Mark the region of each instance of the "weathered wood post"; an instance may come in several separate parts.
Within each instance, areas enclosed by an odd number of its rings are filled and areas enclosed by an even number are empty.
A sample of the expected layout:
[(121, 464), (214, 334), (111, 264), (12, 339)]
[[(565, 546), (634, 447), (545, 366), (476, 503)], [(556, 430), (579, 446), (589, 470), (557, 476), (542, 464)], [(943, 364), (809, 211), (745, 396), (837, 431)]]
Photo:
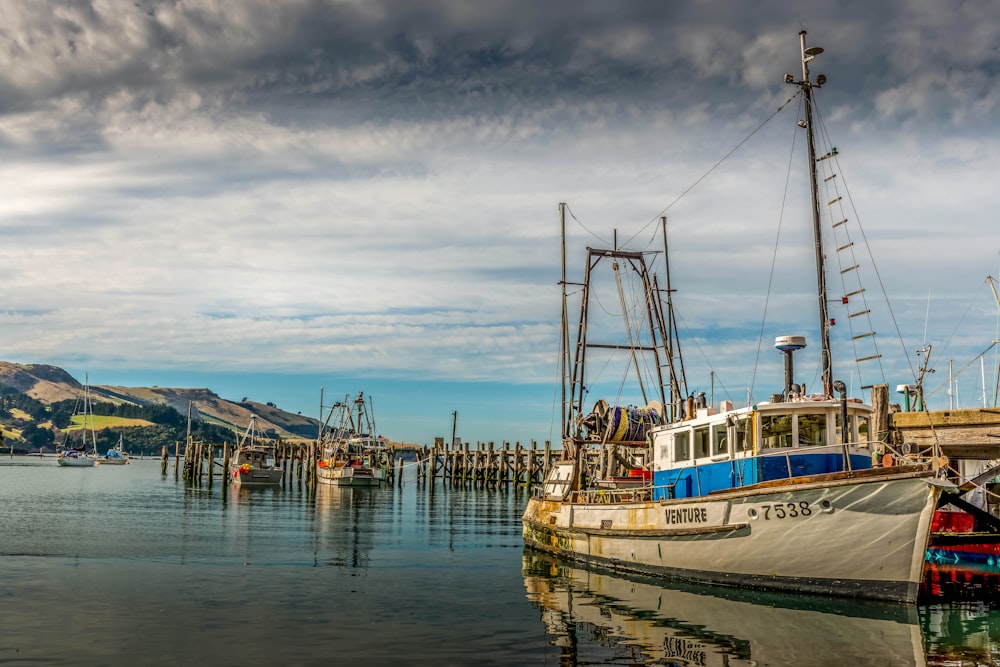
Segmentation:
[(471, 476), (471, 482), (474, 487), (479, 485), (482, 477), (482, 443), (477, 441), (476, 448), (473, 452), (471, 465), (472, 467)]
[(514, 476), (514, 482), (515, 486), (522, 484), (521, 476), (522, 477), (523, 462), (522, 460), (523, 456), (522, 447), (519, 441), (515, 445)]
[(470, 474), (470, 450), (468, 441), (461, 444), (460, 451), (461, 461), (460, 476), (461, 486), (464, 488), (467, 484)]
[(166, 475), (169, 459), (169, 450), (168, 445), (163, 445), (161, 452), (161, 475)]
[(189, 480), (191, 476), (191, 468), (192, 458), (190, 454), (190, 441), (187, 441), (181, 458), (180, 466), (182, 467), (182, 476), (184, 480)]
[(214, 479), (215, 467), (215, 463), (214, 454), (215, 444), (208, 445), (208, 484), (211, 489)]
[(484, 482), (490, 484), (495, 482), (495, 477), (493, 473), (493, 451), (494, 443), (491, 441), (487, 443), (487, 448), (485, 453), (484, 472)]
[(194, 460), (197, 466), (198, 486), (201, 486), (201, 481), (205, 474), (205, 443), (200, 441), (195, 449), (197, 453)]
[(889, 392), (887, 384), (877, 384), (872, 386), (871, 393), (873, 411), (872, 415), (871, 432), (868, 437), (875, 443), (889, 443)]
[(508, 466), (509, 450), (509, 442), (504, 441), (502, 450), (499, 454), (498, 463), (498, 483), (507, 483), (509, 480)]
[(308, 479), (310, 487), (314, 486), (317, 482), (317, 468), (316, 464), (318, 459), (316, 450), (317, 446), (314, 440), (309, 442), (308, 449)]

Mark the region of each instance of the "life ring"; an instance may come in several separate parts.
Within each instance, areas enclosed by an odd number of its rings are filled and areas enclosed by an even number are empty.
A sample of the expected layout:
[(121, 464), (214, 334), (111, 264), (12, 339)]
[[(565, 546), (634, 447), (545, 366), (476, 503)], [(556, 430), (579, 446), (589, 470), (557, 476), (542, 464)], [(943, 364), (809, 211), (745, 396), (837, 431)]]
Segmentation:
[(895, 459), (891, 453), (887, 453), (882, 456), (882, 467), (893, 467), (895, 464)]

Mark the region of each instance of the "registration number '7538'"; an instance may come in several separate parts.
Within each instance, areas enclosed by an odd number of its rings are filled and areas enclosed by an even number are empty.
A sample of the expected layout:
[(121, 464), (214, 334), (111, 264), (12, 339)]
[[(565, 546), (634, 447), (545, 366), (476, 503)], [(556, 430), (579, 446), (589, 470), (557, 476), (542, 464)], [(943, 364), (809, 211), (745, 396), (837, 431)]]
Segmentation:
[(764, 520), (780, 519), (804, 517), (809, 516), (813, 514), (813, 510), (809, 502), (805, 501), (759, 505)]

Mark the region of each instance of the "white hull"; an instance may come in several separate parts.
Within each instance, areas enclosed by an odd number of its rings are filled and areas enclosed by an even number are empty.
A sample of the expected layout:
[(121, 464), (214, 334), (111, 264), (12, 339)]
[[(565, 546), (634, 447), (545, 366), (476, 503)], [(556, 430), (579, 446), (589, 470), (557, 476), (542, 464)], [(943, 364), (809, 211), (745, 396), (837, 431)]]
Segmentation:
[(83, 457), (61, 457), (57, 459), (58, 465), (65, 467), (94, 467), (95, 463), (94, 459)]
[(928, 472), (880, 472), (876, 475), (849, 474), (828, 476), (823, 482), (800, 478), (792, 483), (745, 489), (700, 498), (620, 503), (586, 503), (540, 498), (530, 499), (523, 517), (523, 536), (528, 545), (566, 558), (599, 564), (610, 568), (717, 584), (915, 602), (933, 514), (941, 489), (928, 481)]
[(317, 479), (319, 483), (340, 486), (379, 486), (383, 480), (383, 475), (381, 471), (373, 468), (352, 466), (334, 467), (317, 466)]
[(125, 465), (129, 464), (129, 460), (126, 458), (101, 458), (98, 462), (102, 465)]

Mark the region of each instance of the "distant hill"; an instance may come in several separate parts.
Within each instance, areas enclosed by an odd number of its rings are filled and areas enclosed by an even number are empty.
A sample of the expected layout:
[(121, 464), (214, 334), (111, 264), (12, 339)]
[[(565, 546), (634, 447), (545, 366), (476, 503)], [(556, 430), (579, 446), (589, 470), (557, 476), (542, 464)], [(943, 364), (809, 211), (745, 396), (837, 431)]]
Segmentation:
[[(249, 423), (251, 415), (256, 415), (259, 428), (285, 439), (314, 439), (318, 434), (319, 420), (282, 410), (274, 406), (252, 401), (234, 402), (223, 399), (208, 388), (129, 387), (90, 385), (91, 399), (96, 402), (125, 403), (143, 406), (156, 405), (169, 405), (185, 416), (191, 405), (192, 419), (198, 419), (243, 433)], [(0, 389), (8, 386), (45, 404), (79, 398), (84, 395), (85, 387), (62, 368), (40, 364), (17, 364), (0, 360)]]

